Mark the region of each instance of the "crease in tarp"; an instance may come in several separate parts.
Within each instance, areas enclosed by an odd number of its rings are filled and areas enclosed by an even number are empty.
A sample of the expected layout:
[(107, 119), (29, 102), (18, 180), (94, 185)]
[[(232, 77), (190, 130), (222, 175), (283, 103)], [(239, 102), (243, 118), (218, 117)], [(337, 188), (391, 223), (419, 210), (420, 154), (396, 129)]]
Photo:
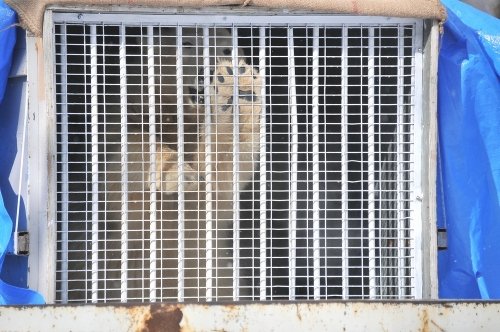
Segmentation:
[(455, 0), (443, 0), (448, 16), (444, 29), (439, 59), (439, 92), (438, 116), (439, 128), (438, 197), (438, 227), (447, 228), (449, 249), (439, 252), (439, 298), (458, 299), (500, 299), (500, 293), (500, 194), (500, 40), (500, 20)]
[(276, 9), (301, 10), (346, 14), (377, 16), (406, 17), (436, 19), (442, 21), (446, 18), (446, 13), (439, 0), (320, 0), (311, 1), (297, 0), (129, 0), (125, 3), (121, 0), (5, 0), (17, 12), (22, 26), (37, 36), (41, 36), (42, 32), (44, 10), (49, 6), (120, 6), (165, 8), (166, 7), (187, 7), (236, 6), (252, 6)]
[[(0, 1), (0, 106), (6, 91), (7, 82), (12, 60), (12, 55), (16, 39), (15, 30), (12, 26), (16, 21), (16, 14), (1, 0)], [(41, 295), (31, 290), (11, 285), (3, 281), (0, 277), (0, 305), (31, 304), (43, 304), (44, 301)], [(1, 189), (0, 192), (0, 270), (1, 272), (8, 252), (12, 252), (12, 239), (13, 223), (5, 207)], [(0, 112), (7, 112), (14, 111), (8, 109), (0, 108)], [(0, 172), (0, 176), (5, 176), (4, 172)], [(13, 265), (8, 268), (16, 268)]]

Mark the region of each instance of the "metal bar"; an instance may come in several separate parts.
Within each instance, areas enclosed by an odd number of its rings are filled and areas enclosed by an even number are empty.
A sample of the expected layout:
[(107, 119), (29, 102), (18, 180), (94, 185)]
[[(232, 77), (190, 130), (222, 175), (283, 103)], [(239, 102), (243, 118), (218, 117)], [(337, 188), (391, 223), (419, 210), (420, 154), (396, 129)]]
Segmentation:
[(404, 219), (403, 204), (402, 200), (404, 199), (402, 183), (402, 171), (401, 166), (404, 159), (404, 142), (401, 141), (401, 136), (404, 132), (403, 118), (405, 113), (404, 98), (404, 38), (401, 38), (405, 31), (398, 25), (398, 65), (397, 72), (398, 100), (396, 126), (396, 180), (396, 186), (395, 197), (397, 209), (397, 251), (398, 285), (398, 297), (402, 299), (404, 290), (404, 281), (405, 271), (404, 267), (405, 251), (405, 234)]
[(329, 331), (341, 330), (352, 331), (368, 330), (377, 332), (388, 331), (465, 331), (484, 332), (497, 331), (500, 324), (500, 303), (495, 301), (457, 302), (445, 301), (437, 302), (415, 301), (380, 301), (374, 302), (364, 301), (335, 301), (305, 302), (276, 303), (271, 302), (211, 305), (190, 303), (184, 304), (167, 303), (160, 305), (141, 304), (137, 305), (130, 305), (34, 306), (1, 306), (2, 329), (9, 331), (36, 331), (48, 326), (54, 331), (133, 331), (145, 329), (151, 330), (163, 326), (162, 330), (213, 331)]
[(91, 299), (92, 303), (96, 303), (98, 299), (99, 245), (98, 247), (99, 235), (99, 155), (98, 102), (97, 53), (97, 48), (96, 25), (90, 25), (90, 47), (91, 81), (91, 137), (92, 185), (92, 234), (91, 238), (92, 248), (92, 260), (91, 287)]
[[(322, 106), (325, 115), (324, 120), (324, 130), (321, 131), (322, 141), (324, 144), (324, 148), (322, 153), (323, 159), (322, 164), (324, 168), (323, 174), (324, 178), (324, 186), (322, 191), (323, 195), (322, 203), (324, 204), (324, 221), (322, 229), (324, 236), (324, 245), (322, 248), (324, 251), (324, 264), (322, 267), (322, 276), (324, 276), (324, 281), (323, 286), (326, 295), (333, 284), (329, 282), (329, 277), (328, 279), (329, 272), (328, 270), (330, 265), (328, 262), (331, 256), (329, 252), (330, 251), (325, 249), (328, 247), (329, 239), (330, 238), (328, 228), (330, 225), (328, 215), (329, 209), (328, 205), (329, 199), (329, 186), (330, 180), (329, 175), (330, 171), (328, 165), (329, 156), (331, 152), (329, 148), (328, 128), (329, 122), (326, 115), (329, 113), (329, 104), (324, 97)], [(331, 56), (328, 54), (328, 50), (325, 45), (328, 45), (328, 31), (326, 26), (322, 28), (324, 32), (322, 37), (324, 48), (322, 57), (323, 61), (322, 67), (323, 71), (322, 75), (323, 81), (323, 95), (328, 94), (328, 90), (329, 76), (327, 71), (328, 65), (328, 60)]]
[(240, 188), (239, 171), (239, 129), (240, 125), (239, 120), (239, 109), (238, 102), (239, 98), (238, 77), (239, 73), (238, 68), (238, 28), (232, 26), (232, 57), (234, 81), (233, 94), (233, 159), (233, 300), (235, 301), (239, 300), (239, 249), (240, 245), (239, 226), (239, 217), (240, 213), (239, 200)]
[(61, 24), (61, 41), (60, 45), (61, 49), (61, 67), (61, 86), (61, 160), (61, 219), (61, 303), (67, 303), (68, 299), (68, 214), (69, 198), (68, 141), (68, 116), (67, 93), (67, 39), (66, 24)]
[[(164, 24), (167, 22), (172, 25), (180, 24), (184, 25), (209, 24), (221, 24), (221, 22), (227, 25), (231, 24), (259, 26), (269, 26), (270, 21), (274, 26), (285, 27), (289, 25), (293, 16), (293, 26), (298, 27), (320, 25), (339, 26), (346, 24), (359, 26), (363, 21), (363, 24), (394, 24), (401, 23), (412, 24), (419, 20), (418, 19), (410, 18), (346, 15), (315, 15), (310, 13), (294, 15), (242, 15), (225, 13), (221, 14), (219, 8), (217, 8), (218, 12), (210, 12), (206, 15), (199, 15), (207, 8), (195, 8), (196, 14), (188, 14), (188, 8), (184, 8), (182, 16), (177, 12), (174, 14), (168, 13), (161, 15), (161, 19), (155, 17), (155, 15), (147, 14), (140, 14), (135, 11), (129, 14), (121, 13), (117, 15), (114, 13), (106, 15), (101, 12), (97, 14), (93, 13), (83, 13), (79, 10), (72, 13), (58, 12), (54, 12), (54, 20), (57, 22), (65, 21), (69, 23), (81, 24), (83, 22), (90, 22), (92, 23), (105, 21), (111, 24), (116, 23), (126, 23), (127, 25), (136, 26), (141, 24), (137, 22), (147, 22), (150, 24)], [(162, 13), (167, 11), (168, 9), (162, 7)]]
[(314, 299), (316, 300), (320, 299), (320, 279), (321, 275), (320, 266), (320, 185), (319, 181), (320, 177), (320, 170), (319, 165), (320, 161), (319, 142), (319, 27), (315, 26), (313, 29), (313, 44), (312, 67), (312, 117), (313, 163), (313, 273)]
[(262, 301), (266, 299), (267, 259), (267, 237), (266, 235), (267, 229), (266, 225), (267, 221), (266, 212), (267, 196), (267, 178), (266, 165), (267, 161), (266, 148), (266, 102), (266, 86), (265, 82), (266, 74), (266, 27), (259, 27), (259, 71), (262, 83), (261, 90), (261, 108), (260, 131), (260, 141), (259, 145), (260, 157), (259, 163), (260, 179), (260, 215), (259, 238), (260, 242), (259, 253), (259, 299)]
[(212, 144), (211, 135), (211, 112), (210, 79), (210, 41), (209, 26), (203, 26), (203, 52), (204, 84), (205, 121), (205, 169), (206, 191), (206, 300), (210, 302), (213, 300), (213, 219), (213, 204), (212, 171), (212, 153), (211, 148)]
[[(379, 203), (379, 213), (378, 217), (379, 223), (379, 252), (380, 262), (377, 268), (377, 278), (379, 290), (379, 298), (393, 298), (397, 293), (397, 275), (394, 275), (395, 267), (398, 259), (393, 257), (398, 254), (396, 249), (390, 247), (393, 245), (394, 229), (397, 225), (397, 221), (392, 220), (398, 216), (393, 211), (393, 206), (388, 203), (395, 189), (392, 181), (393, 173), (394, 150), (395, 138), (390, 139), (387, 141), (381, 138), (379, 144), (379, 149), (377, 153), (379, 165), (379, 181), (376, 187)], [(382, 80), (384, 75), (383, 56), (381, 53), (385, 46), (380, 32), (376, 40), (379, 48), (377, 59), (377, 68)], [(379, 120), (380, 128), (379, 135), (385, 132), (382, 126), (385, 125), (385, 112), (381, 105), (379, 112)], [(384, 85), (383, 81), (380, 81), (380, 85)], [(383, 148), (387, 145), (387, 149)]]
[(291, 126), (290, 150), (290, 190), (289, 213), (289, 237), (288, 241), (289, 247), (289, 265), (288, 269), (289, 277), (289, 300), (295, 300), (296, 276), (296, 251), (297, 229), (297, 187), (298, 181), (297, 177), (298, 171), (298, 127), (297, 104), (296, 86), (295, 63), (293, 27), (289, 26), (287, 35), (288, 41), (288, 83), (289, 93), (288, 97), (289, 101)]
[(18, 179), (18, 192), (16, 206), (16, 212), (13, 239), (14, 254), (19, 256), (19, 243), (18, 239), (19, 235), (19, 226), (21, 206), (21, 198), (23, 195), (23, 187), (25, 170), (24, 166), (25, 158), (25, 151), (27, 139), (26, 140), (27, 134), (28, 116), (29, 112), (27, 107), (25, 107), (22, 113), (22, 135), (21, 144), (20, 159)]
[(128, 264), (128, 155), (127, 108), (127, 87), (126, 54), (126, 43), (125, 28), (123, 24), (119, 28), (119, 55), (120, 77), (120, 108), (121, 152), (121, 272), (120, 293), (121, 302), (127, 302), (127, 296)]
[(176, 45), (176, 60), (177, 104), (177, 127), (178, 131), (177, 135), (178, 145), (177, 143), (178, 155), (178, 172), (179, 176), (178, 181), (178, 262), (178, 301), (184, 301), (184, 284), (185, 262), (185, 248), (184, 237), (185, 233), (184, 210), (185, 203), (184, 192), (184, 120), (183, 81), (183, 55), (182, 26), (177, 26)]
[(342, 299), (349, 299), (349, 247), (348, 208), (348, 150), (348, 67), (348, 28), (344, 25), (342, 29), (341, 74), (341, 209), (342, 219), (341, 224), (342, 236), (342, 242), (341, 246), (342, 250)]
[(409, 158), (408, 162), (412, 170), (418, 170), (418, 172), (413, 171), (409, 172), (408, 177), (409, 182), (408, 189), (413, 192), (410, 198), (410, 215), (408, 236), (410, 237), (409, 252), (414, 252), (414, 255), (410, 255), (410, 284), (411, 294), (413, 298), (421, 299), (423, 292), (423, 268), (422, 237), (423, 232), (422, 213), (422, 205), (423, 199), (421, 175), (422, 165), (422, 139), (423, 81), (422, 75), (423, 71), (423, 22), (418, 20), (412, 28), (412, 32), (411, 39), (413, 43), (411, 80), (410, 111), (407, 118), (411, 119), (408, 131), (409, 143)]
[(375, 210), (375, 195), (376, 191), (375, 184), (375, 78), (374, 37), (374, 27), (368, 28), (368, 124), (368, 131), (367, 136), (368, 142), (368, 238), (369, 292), (370, 299), (377, 297), (376, 272), (376, 245)]
[(157, 203), (156, 192), (156, 126), (155, 119), (156, 113), (155, 90), (155, 64), (153, 26), (147, 26), (147, 53), (148, 97), (149, 138), (149, 168), (150, 181), (149, 185), (150, 189), (149, 213), (150, 223), (149, 236), (150, 234), (149, 281), (149, 298), (150, 302), (156, 302), (156, 294), (157, 288), (156, 284), (157, 280), (157, 220), (156, 201)]
[[(419, 225), (418, 212), (413, 212), (420, 206), (418, 202), (409, 201), (418, 198), (421, 194), (414, 184), (419, 182), (419, 175), (413, 172), (406, 171), (405, 163), (410, 163), (412, 171), (419, 156), (417, 146), (412, 143), (415, 138), (414, 130), (420, 123), (408, 123), (409, 118), (414, 119), (414, 113), (418, 108), (418, 98), (422, 97), (417, 95), (421, 88), (413, 77), (411, 83), (412, 89), (411, 96), (413, 100), (409, 101), (408, 92), (403, 86), (405, 82), (409, 89), (409, 79), (403, 79), (404, 75), (408, 75), (407, 69), (402, 69), (405, 63), (409, 66), (408, 62), (404, 59), (404, 29), (410, 28), (398, 26), (397, 46), (398, 55), (398, 97), (395, 105), (398, 111), (396, 125), (397, 129), (395, 145), (397, 149), (395, 162), (397, 176), (396, 181), (397, 185), (396, 192), (398, 238), (398, 263), (396, 271), (398, 278), (397, 290), (400, 297), (404, 292), (408, 292), (410, 279), (412, 283), (412, 292), (419, 292), (413, 288), (418, 288), (420, 269), (418, 253), (414, 254), (416, 248), (420, 248), (417, 232)], [(368, 97), (368, 103), (363, 107), (368, 113), (367, 132), (361, 136), (368, 137), (368, 141), (364, 144), (364, 158), (368, 158), (363, 163), (368, 178), (363, 190), (366, 190), (363, 204), (367, 204), (368, 218), (363, 222), (363, 226), (368, 228), (368, 237), (361, 246), (368, 246), (368, 253), (369, 289), (371, 298), (381, 296), (378, 290), (380, 285), (377, 280), (382, 274), (377, 270), (383, 265), (377, 266), (377, 257), (378, 253), (376, 239), (381, 236), (378, 232), (378, 223), (376, 191), (376, 175), (375, 170), (378, 170), (376, 162), (379, 158), (375, 155), (376, 145), (378, 138), (375, 125), (377, 106), (375, 102), (376, 77), (375, 56), (375, 45), (374, 32), (379, 28), (365, 27), (361, 29), (369, 32), (367, 36), (365, 31), (361, 38), (368, 42), (368, 46), (364, 41), (361, 48), (363, 53), (361, 57), (367, 57), (361, 61), (365, 64), (368, 59), (368, 73), (365, 72), (363, 92), (368, 91), (364, 98)], [(312, 90), (307, 90), (308, 98), (312, 97), (312, 109), (312, 129), (311, 133), (312, 143), (312, 168), (312, 189), (313, 217), (306, 227), (312, 226), (312, 233), (308, 234), (308, 240), (312, 240), (312, 260), (308, 257), (313, 266), (314, 298), (318, 298), (320, 294), (320, 282), (322, 263), (320, 251), (320, 239), (321, 232), (319, 228), (320, 222), (320, 198), (319, 183), (320, 176), (319, 169), (321, 165), (319, 152), (322, 141), (320, 137), (320, 110), (319, 103), (320, 81), (319, 74), (322, 70), (319, 66), (319, 57), (320, 45), (319, 34), (321, 27), (311, 24), (311, 30), (314, 25), (312, 39), (312, 48), (308, 45), (309, 51), (313, 50), (312, 57), (308, 56), (312, 62), (306, 65), (309, 71), (312, 67), (312, 76), (308, 76), (306, 82)], [(98, 70), (101, 70), (101, 48), (101, 36), (96, 36), (96, 31), (101, 31), (99, 26), (93, 25), (90, 30), (92, 35), (90, 39), (91, 51), (91, 95), (91, 125), (91, 134), (92, 179), (92, 233), (92, 284), (92, 296), (97, 296), (93, 289), (98, 290), (97, 279), (94, 284), (94, 276), (102, 277), (102, 265), (99, 272), (99, 258), (102, 262), (108, 256), (102, 256), (102, 245), (97, 247), (98, 242), (103, 240), (103, 236), (98, 234), (97, 221), (95, 213), (96, 193), (99, 193), (99, 177), (95, 176), (100, 168), (95, 168), (99, 163), (99, 141), (97, 140), (99, 120), (97, 116), (99, 99), (97, 99), (97, 95), (102, 92), (100, 87), (101, 77), (98, 77)], [(297, 204), (298, 170), (298, 140), (299, 136), (297, 114), (297, 100), (295, 88), (295, 78), (294, 41), (293, 30), (288, 26), (291, 43), (289, 43), (288, 64), (289, 69), (288, 76), (289, 84), (290, 140), (289, 150), (290, 166), (290, 177), (289, 224), (290, 228), (289, 237), (289, 249), (290, 263), (288, 267), (290, 283), (290, 297), (295, 299), (296, 275), (296, 255), (301, 252), (296, 250), (297, 238)], [(349, 294), (349, 239), (348, 208), (349, 196), (347, 195), (349, 187), (348, 180), (348, 129), (348, 64), (349, 50), (347, 29), (344, 25), (342, 40), (342, 59), (341, 95), (341, 150), (342, 155), (341, 159), (342, 205), (342, 282), (343, 296), (347, 298)], [(205, 154), (205, 168), (207, 183), (207, 203), (205, 212), (207, 223), (206, 233), (207, 237), (206, 247), (207, 251), (206, 262), (207, 271), (206, 278), (206, 293), (207, 299), (212, 299), (213, 293), (214, 274), (212, 268), (215, 263), (213, 259), (213, 217), (213, 200), (212, 189), (209, 185), (211, 180), (210, 175), (213, 166), (211, 153), (213, 152), (211, 132), (210, 103), (209, 99), (210, 83), (209, 27), (204, 29), (204, 63), (205, 107), (205, 134)], [(124, 36), (124, 26), (120, 26), (120, 75), (121, 121), (121, 144), (122, 166), (121, 173), (122, 179), (121, 214), (121, 268), (120, 272), (121, 292), (121, 299), (126, 298), (127, 290), (127, 239), (128, 227), (125, 221), (129, 212), (126, 201), (128, 188), (127, 157), (127, 133), (125, 112), (126, 114), (126, 79), (125, 57)], [(273, 157), (266, 154), (266, 119), (264, 114), (261, 119), (259, 148), (261, 158), (259, 166), (260, 177), (260, 224), (259, 229), (260, 233), (259, 256), (260, 264), (259, 269), (259, 290), (261, 299), (266, 299), (266, 288), (270, 284), (267, 258), (266, 231), (267, 202), (266, 181), (271, 175), (266, 172), (268, 159)], [(240, 268), (239, 263), (239, 229), (240, 225), (236, 222), (239, 218), (239, 199), (240, 183), (238, 179), (240, 175), (239, 164), (239, 119), (237, 115), (238, 109), (238, 83), (235, 79), (234, 102), (235, 121), (233, 131), (233, 172), (235, 181), (233, 185), (232, 195), (233, 209), (233, 251), (233, 299), (239, 299)], [(149, 102), (150, 166), (151, 178), (155, 178), (156, 157), (155, 118), (153, 114), (157, 114), (155, 90), (155, 64), (158, 60), (153, 60), (156, 56), (153, 51), (153, 30), (151, 26), (148, 30), (148, 72)], [(162, 288), (157, 285), (156, 275), (158, 275), (156, 268), (158, 261), (156, 255), (160, 255), (156, 249), (159, 244), (156, 238), (158, 233), (156, 222), (158, 217), (156, 213), (156, 183), (151, 183), (149, 199), (151, 206), (149, 213), (151, 225), (150, 230), (151, 251), (150, 262), (150, 294)], [(184, 116), (182, 89), (183, 84), (182, 63), (182, 33), (182, 28), (179, 28), (177, 44), (177, 62), (177, 94), (179, 110), (177, 116), (179, 125), (183, 122)], [(179, 213), (179, 257), (179, 279), (184, 280), (185, 263), (184, 258), (184, 216)], [(266, 27), (262, 26), (259, 39), (259, 67), (261, 71), (260, 75), (265, 78), (266, 55), (265, 48)], [(179, 175), (178, 187), (182, 190), (183, 176), (182, 172), (184, 160), (183, 152), (183, 134), (184, 128), (182, 124), (179, 133), (178, 147), (179, 155), (178, 165)], [(238, 64), (236, 51), (238, 34), (235, 30), (232, 56), (235, 76), (239, 71), (235, 69)], [(419, 59), (412, 59), (412, 75), (416, 75), (416, 71), (421, 69), (416, 68)], [(179, 210), (182, 214), (184, 210), (184, 200), (179, 193)], [(65, 129), (67, 134), (67, 119), (62, 116), (62, 137)], [(263, 114), (265, 109), (265, 86), (262, 86), (262, 96)], [(65, 189), (63, 181), (61, 200), (63, 204), (62, 210), (64, 215), (64, 202), (64, 191), (69, 189)], [(63, 155), (61, 170), (63, 180), (65, 174)], [(64, 243), (64, 233), (69, 231), (62, 226), (63, 234), (61, 235)], [(403, 212), (410, 207), (411, 212)], [(415, 45), (415, 53), (422, 52), (417, 50)], [(407, 41), (406, 47), (411, 46)], [(367, 261), (365, 256), (363, 264)], [(61, 61), (64, 68), (64, 60)], [(406, 91), (406, 97), (402, 96)], [(394, 203), (390, 207), (395, 208)], [(66, 233), (65, 241), (68, 241)], [(61, 266), (64, 271), (64, 263)], [(100, 135), (101, 141), (104, 136)], [(296, 38), (295, 43), (299, 44)], [(63, 77), (60, 82), (64, 82)], [(62, 103), (67, 105), (67, 101)], [(64, 136), (62, 140), (64, 144)], [(409, 185), (405, 184), (409, 181)], [(366, 232), (366, 228), (362, 231)]]

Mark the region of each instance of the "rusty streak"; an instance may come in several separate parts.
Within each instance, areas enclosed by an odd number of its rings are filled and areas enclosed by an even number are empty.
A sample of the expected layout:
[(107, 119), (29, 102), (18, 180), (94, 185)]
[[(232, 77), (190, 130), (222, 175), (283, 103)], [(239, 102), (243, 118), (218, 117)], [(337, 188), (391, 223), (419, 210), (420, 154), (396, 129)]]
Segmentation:
[(164, 331), (169, 332), (176, 332), (180, 331), (180, 323), (183, 317), (183, 314), (180, 308), (174, 305), (156, 305), (154, 304), (150, 306), (150, 316), (146, 319), (144, 323), (144, 327), (141, 331), (148, 332)]

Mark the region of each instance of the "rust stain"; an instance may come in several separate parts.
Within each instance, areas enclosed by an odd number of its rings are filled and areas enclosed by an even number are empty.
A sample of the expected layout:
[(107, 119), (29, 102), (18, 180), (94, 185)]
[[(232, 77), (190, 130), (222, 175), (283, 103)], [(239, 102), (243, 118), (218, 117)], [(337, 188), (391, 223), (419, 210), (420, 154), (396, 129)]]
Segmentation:
[(147, 332), (165, 331), (166, 332), (177, 332), (181, 331), (180, 324), (183, 317), (183, 313), (179, 307), (171, 305), (151, 305), (149, 315), (145, 317), (144, 326), (140, 328), (140, 331)]
[(127, 316), (128, 315), (131, 317), (133, 322), (140, 322), (144, 321), (146, 317), (150, 317), (150, 309), (144, 306), (133, 306), (129, 307), (123, 306), (117, 306), (113, 309), (117, 314), (121, 312), (124, 308), (127, 312)]
[(432, 324), (433, 325), (437, 328), (440, 330), (438, 331), (445, 332), (445, 330), (434, 321), (431, 319), (430, 321)]
[(296, 312), (297, 318), (300, 320), (298, 321), (302, 321), (302, 317), (300, 311), (299, 305), (298, 304), (294, 307), (296, 307)]
[(40, 101), (45, 101), (45, 76), (44, 55), (43, 42), (42, 38), (36, 38), (35, 45), (35, 47), (37, 51), (37, 63), (38, 61), (37, 70), (37, 77), (38, 99)]
[(237, 304), (224, 304), (224, 310), (226, 313), (226, 319), (230, 321), (238, 321), (240, 317), (241, 313), (241, 310), (242, 306)]
[(421, 316), (422, 327), (421, 327), (420, 331), (423, 332), (429, 332), (429, 319), (427, 310), (423, 310)]
[(444, 302), (440, 304), (443, 308), (449, 309), (453, 309), (454, 307), (454, 305), (450, 303)]

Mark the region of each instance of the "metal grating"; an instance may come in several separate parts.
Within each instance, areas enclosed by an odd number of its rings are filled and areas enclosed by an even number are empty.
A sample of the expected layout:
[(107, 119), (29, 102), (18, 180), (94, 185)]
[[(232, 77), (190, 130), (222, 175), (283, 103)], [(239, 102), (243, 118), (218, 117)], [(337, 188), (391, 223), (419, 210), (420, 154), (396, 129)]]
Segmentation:
[(167, 16), (54, 14), (57, 130), (57, 251), (56, 296), (57, 302), (201, 301), (303, 299), (400, 299), (421, 297), (420, 253), (420, 215), (415, 206), (419, 182), (419, 132), (421, 48), (421, 22), (401, 19), (318, 16)]

